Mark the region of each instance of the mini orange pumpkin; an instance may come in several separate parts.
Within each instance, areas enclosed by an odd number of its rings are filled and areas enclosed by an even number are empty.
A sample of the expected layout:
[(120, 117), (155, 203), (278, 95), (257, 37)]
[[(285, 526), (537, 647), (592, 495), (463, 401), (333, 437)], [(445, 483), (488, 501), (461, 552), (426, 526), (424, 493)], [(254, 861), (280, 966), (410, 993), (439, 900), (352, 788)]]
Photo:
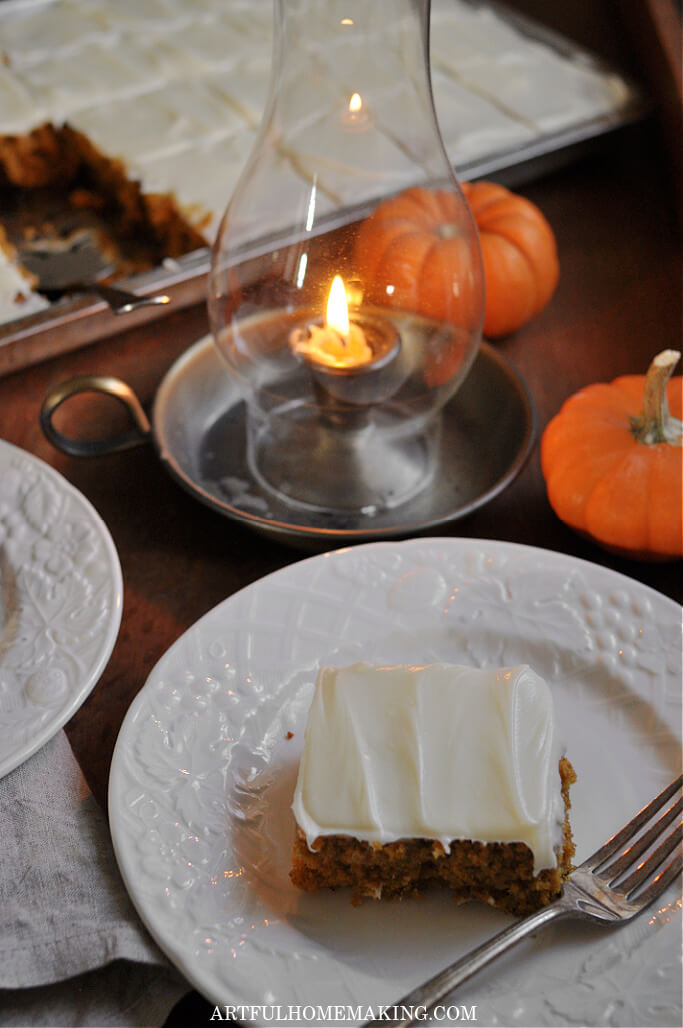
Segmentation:
[(550, 504), (558, 517), (568, 525), (613, 552), (639, 560), (673, 560), (683, 556), (683, 425), (681, 419), (683, 378), (669, 379), (680, 353), (666, 349), (654, 359), (646, 375), (623, 376), (610, 383), (590, 385), (569, 398), (544, 431), (541, 447), (541, 462)]
[(431, 190), (424, 187), (411, 187), (379, 204), (359, 228), (355, 250), (355, 263), (365, 284), (365, 297), (372, 302), (422, 314), (433, 319), (451, 321), (478, 331), (481, 318), (481, 290), (480, 265), (474, 233), (467, 235), (460, 230), (463, 207), (462, 200), (453, 192), (446, 190)]
[(548, 221), (536, 205), (499, 185), (487, 182), (463, 184), (463, 191), (472, 211), (479, 232), (485, 273), (486, 297), (484, 332), (491, 339), (509, 334), (540, 313), (552, 297), (559, 278), (559, 265), (555, 237)]
[[(465, 271), (471, 266), (468, 244), (457, 228), (458, 200), (451, 191), (413, 187), (379, 204), (371, 216), (361, 224), (356, 243), (356, 262), (368, 284), (368, 299), (439, 318), (472, 321), (475, 291)], [(486, 288), (484, 332), (490, 339), (510, 333), (540, 312), (550, 299), (558, 281), (559, 269), (555, 239), (547, 220), (533, 203), (495, 183), (481, 182), (462, 186), (479, 232)], [(453, 277), (460, 275), (458, 292), (453, 291)]]

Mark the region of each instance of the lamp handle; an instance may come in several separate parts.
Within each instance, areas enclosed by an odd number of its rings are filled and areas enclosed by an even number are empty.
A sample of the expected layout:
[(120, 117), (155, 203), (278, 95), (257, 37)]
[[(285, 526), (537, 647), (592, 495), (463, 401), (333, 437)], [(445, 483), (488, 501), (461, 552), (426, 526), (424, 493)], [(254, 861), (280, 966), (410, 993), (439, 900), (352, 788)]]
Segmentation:
[[(46, 438), (58, 449), (71, 456), (82, 457), (93, 457), (104, 456), (135, 447), (149, 441), (152, 431), (150, 423), (138, 398), (130, 386), (118, 378), (102, 375), (82, 375), (76, 376), (54, 386), (48, 392), (40, 410), (40, 424)], [(58, 408), (69, 398), (84, 392), (100, 393), (114, 397), (124, 404), (128, 410), (133, 424), (129, 430), (110, 437), (96, 440), (75, 440), (61, 432), (53, 425), (53, 417)]]

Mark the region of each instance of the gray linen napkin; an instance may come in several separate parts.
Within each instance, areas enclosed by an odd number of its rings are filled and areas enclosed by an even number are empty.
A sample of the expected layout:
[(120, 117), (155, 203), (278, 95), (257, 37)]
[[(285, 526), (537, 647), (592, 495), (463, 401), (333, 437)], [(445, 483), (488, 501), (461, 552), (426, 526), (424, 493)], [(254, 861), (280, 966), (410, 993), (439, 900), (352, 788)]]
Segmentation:
[(143, 927), (129, 899), (116, 864), (106, 819), (88, 788), (63, 730), (26, 762), (0, 781), (0, 1024), (4, 1026), (64, 1025), (70, 1028), (100, 1028), (111, 1025), (120, 1028), (162, 1025), (173, 1006), (191, 986), (174, 970)]

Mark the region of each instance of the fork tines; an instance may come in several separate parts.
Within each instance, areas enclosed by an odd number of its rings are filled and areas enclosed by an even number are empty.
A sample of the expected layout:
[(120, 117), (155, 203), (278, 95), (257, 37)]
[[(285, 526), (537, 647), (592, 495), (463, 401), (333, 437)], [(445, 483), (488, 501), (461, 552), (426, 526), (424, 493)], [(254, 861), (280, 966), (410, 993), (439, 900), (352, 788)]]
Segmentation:
[[(582, 870), (591, 871), (602, 881), (614, 888), (627, 899), (636, 899), (639, 905), (647, 902), (648, 895), (656, 895), (677, 877), (683, 867), (680, 849), (683, 836), (680, 814), (683, 809), (683, 797), (671, 804), (653, 825), (647, 827), (654, 817), (675, 797), (683, 782), (683, 776), (678, 777), (582, 865)], [(636, 897), (638, 892), (671, 854), (678, 849), (678, 854), (656, 877), (644, 892)], [(634, 863), (661, 839), (664, 832), (675, 820), (679, 819), (674, 829), (634, 868)], [(607, 864), (611, 857), (616, 855), (616, 859)], [(629, 871), (628, 877), (622, 878)]]

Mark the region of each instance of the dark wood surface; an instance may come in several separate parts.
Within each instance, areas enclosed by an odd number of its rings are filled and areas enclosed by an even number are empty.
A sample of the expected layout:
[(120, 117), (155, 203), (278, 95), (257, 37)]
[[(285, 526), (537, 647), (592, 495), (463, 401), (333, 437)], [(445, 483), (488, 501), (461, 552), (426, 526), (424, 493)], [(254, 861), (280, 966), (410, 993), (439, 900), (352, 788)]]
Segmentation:
[[(168, 315), (167, 319), (0, 379), (0, 436), (48, 462), (87, 496), (108, 525), (120, 556), (124, 579), (124, 606), (120, 635), (102, 679), (65, 729), (95, 797), (104, 805), (111, 754), (122, 719), (156, 661), (185, 630), (221, 600), (265, 574), (301, 558), (301, 553), (259, 536), (197, 503), (165, 474), (151, 446), (105, 458), (76, 460), (57, 451), (43, 438), (37, 416), (48, 387), (78, 373), (116, 374), (132, 385), (145, 404), (150, 404), (160, 380), (175, 358), (207, 330), (206, 312), (200, 307)], [(561, 282), (549, 307), (534, 321), (496, 346), (523, 374), (536, 402), (540, 431), (569, 395), (588, 383), (644, 371), (659, 349), (680, 347), (681, 285), (680, 245), (665, 153), (654, 121), (611, 140), (607, 151), (526, 187), (522, 191), (542, 208), (556, 232), (561, 264)], [(646, 564), (618, 559), (577, 536), (556, 519), (547, 502), (537, 446), (526, 467), (510, 488), (483, 509), (432, 534), (508, 540), (564, 552), (616, 569), (680, 601), (683, 597), (681, 564)], [(60, 426), (70, 433), (108, 433), (120, 422), (121, 411), (116, 403), (89, 396), (74, 401), (63, 410)], [(206, 1013), (198, 996), (190, 997), (168, 1023), (189, 1023)]]

